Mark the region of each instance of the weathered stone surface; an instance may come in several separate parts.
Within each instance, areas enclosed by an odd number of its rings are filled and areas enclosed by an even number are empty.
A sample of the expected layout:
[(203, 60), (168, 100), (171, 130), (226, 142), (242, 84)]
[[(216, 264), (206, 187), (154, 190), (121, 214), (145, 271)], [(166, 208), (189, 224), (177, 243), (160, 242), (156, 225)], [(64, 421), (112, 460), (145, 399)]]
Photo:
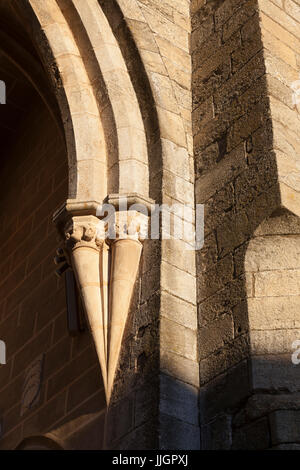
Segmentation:
[(224, 374), (214, 379), (209, 383), (201, 387), (200, 392), (200, 411), (202, 424), (206, 424), (222, 413), (224, 413), (224, 409), (229, 411), (237, 408), (243, 403), (250, 394), (249, 371), (247, 361), (243, 361)]
[(199, 387), (199, 364), (197, 361), (193, 361), (184, 357), (168, 351), (162, 349), (160, 359), (161, 370), (165, 373), (179, 379), (183, 382), (190, 384), (196, 387)]
[(163, 451), (164, 449), (179, 450), (194, 450), (199, 449), (200, 435), (200, 431), (198, 426), (194, 426), (185, 422), (169, 416), (167, 415), (161, 414), (160, 421), (160, 427), (161, 431), (160, 436), (160, 447)]
[(245, 279), (241, 278), (238, 278), (229, 283), (222, 289), (204, 301), (200, 303), (198, 307), (199, 323), (203, 326), (217, 318), (218, 316), (223, 314), (230, 313), (232, 309), (238, 304), (245, 299), (247, 295), (246, 290)]
[[(290, 68), (297, 69), (297, 64), (296, 55), (294, 51), (281, 40), (277, 38), (266, 29), (262, 29), (262, 38), (264, 46), (272, 56), (272, 60), (268, 53), (265, 58), (269, 58), (266, 63), (268, 68), (268, 70), (272, 70), (271, 67), (274, 66), (274, 76), (280, 77), (284, 80), (284, 75), (283, 71), (288, 71), (288, 74), (292, 74), (294, 72)], [(276, 73), (276, 65), (278, 69)]]
[(232, 442), (231, 415), (221, 414), (214, 419), (212, 421), (201, 428), (201, 441), (203, 450), (230, 450)]
[(220, 290), (228, 283), (232, 280), (233, 274), (233, 264), (232, 255), (226, 256), (212, 267), (212, 268), (198, 275), (198, 301), (204, 300), (212, 295), (219, 290)]
[(164, 291), (163, 291), (161, 295), (161, 315), (190, 329), (195, 330), (197, 329), (197, 316), (196, 307)]
[(160, 411), (167, 415), (194, 425), (198, 426), (198, 390), (190, 385), (183, 382), (178, 381), (171, 377), (163, 374), (160, 375), (160, 388), (161, 392), (160, 405)]
[(192, 360), (196, 360), (197, 356), (197, 339), (196, 332), (187, 328), (181, 326), (165, 318), (161, 318), (160, 335), (166, 350), (185, 357)]
[(294, 214), (290, 212), (285, 210), (281, 210), (274, 214), (269, 218), (263, 221), (260, 225), (256, 230), (255, 233), (257, 236), (264, 235), (284, 235), (288, 234), (292, 235), (300, 233), (300, 219)]
[(278, 410), (270, 414), (270, 424), (272, 441), (273, 445), (276, 445), (286, 443), (299, 443), (300, 439), (300, 416), (299, 411), (293, 410)]
[(274, 17), (268, 15), (268, 12), (261, 11), (260, 16), (262, 28), (266, 30), (280, 40), (286, 45), (293, 49), (294, 51), (298, 50), (300, 39), (295, 35), (289, 32), (284, 26), (281, 22), (274, 21)]
[(223, 41), (227, 41), (230, 36), (237, 30), (241, 28), (249, 18), (255, 14), (257, 10), (257, 0), (251, 0), (246, 2), (244, 7), (237, 10), (228, 20), (223, 27)]
[(157, 34), (165, 39), (175, 43), (184, 50), (188, 51), (188, 32), (184, 29), (179, 26), (175, 25), (173, 22), (169, 20), (159, 12), (151, 8), (146, 7), (142, 7), (142, 11), (145, 17), (147, 22), (152, 30)]
[(230, 213), (224, 217), (224, 223), (216, 228), (217, 238), (219, 253), (220, 256), (225, 256), (232, 252), (234, 248), (240, 245), (245, 242), (249, 238), (251, 233), (251, 229), (246, 213), (241, 211), (237, 214)]
[(232, 314), (234, 326), (234, 337), (237, 337), (249, 333), (249, 328), (248, 307), (248, 303), (250, 299), (247, 301), (243, 301), (234, 306), (232, 310)]
[(250, 348), (248, 334), (237, 337), (230, 343), (225, 343), (222, 349), (221, 349), (204, 359), (200, 363), (200, 384), (203, 385), (209, 382), (216, 377), (224, 373), (233, 367), (245, 360), (249, 355)]
[(233, 437), (233, 441), (232, 448), (236, 450), (238, 449), (259, 450), (268, 449), (270, 445), (270, 438), (268, 422), (268, 418), (263, 418), (239, 429), (235, 430)]
[(265, 392), (258, 392), (250, 396), (245, 405), (235, 416), (233, 421), (233, 425), (239, 427), (247, 424), (247, 422), (258, 419), (266, 415), (270, 416), (274, 411), (279, 410), (297, 410), (299, 403), (299, 393), (289, 394), (281, 393), (277, 395), (272, 393)]
[(300, 337), (300, 331), (296, 329), (288, 329), (285, 327), (284, 329), (270, 330), (267, 329), (258, 331), (252, 330), (250, 335), (251, 345), (251, 349), (252, 353), (257, 355), (272, 354), (288, 354), (289, 352), (293, 352), (292, 345), (295, 340)]
[(300, 252), (299, 243), (300, 237), (291, 235), (287, 237), (281, 236), (257, 237), (250, 242), (248, 249), (248, 253), (245, 260), (245, 267), (246, 271), (267, 271), (283, 269), (296, 269), (300, 267)]
[(291, 354), (286, 354), (282, 355), (257, 356), (252, 359), (251, 372), (253, 386), (253, 390), (266, 390), (270, 393), (279, 392), (283, 390), (288, 393), (300, 391), (300, 381), (299, 374), (297, 370), (297, 366), (292, 363)]
[(193, 31), (192, 40), (192, 49), (195, 50), (200, 47), (203, 42), (204, 42), (206, 37), (208, 36), (213, 32), (214, 28), (214, 19), (212, 15), (210, 15), (205, 19), (197, 29)]
[(258, 19), (257, 15), (252, 16), (242, 28), (241, 31), (242, 41), (242, 45), (232, 52), (232, 72), (236, 73), (244, 66), (247, 61), (261, 50), (262, 46), (261, 34), (258, 25)]
[(229, 0), (216, 5), (217, 8), (215, 13), (216, 27), (218, 29), (242, 6), (246, 3), (245, 0), (243, 0), (239, 2), (236, 0)]
[[(245, 154), (244, 145), (240, 145), (221, 160), (219, 164), (208, 173), (202, 176), (196, 180), (195, 188), (196, 194), (196, 199), (197, 203), (204, 203), (219, 190), (223, 188), (227, 184), (233, 180), (240, 173), (245, 169), (247, 164)], [(195, 140), (197, 140), (196, 136)], [(202, 145), (199, 149), (201, 149)]]
[(176, 295), (184, 300), (194, 304), (196, 303), (195, 286), (195, 278), (189, 274), (163, 261), (161, 275), (164, 282), (165, 289), (169, 291), (172, 294)]
[(208, 356), (223, 347), (224, 343), (232, 341), (234, 334), (233, 325), (233, 321), (229, 314), (218, 319), (212, 323), (210, 323), (204, 328), (200, 328), (199, 333), (199, 348), (200, 360)]
[[(268, 0), (259, 0), (258, 4), (262, 11), (272, 18), (276, 17), (279, 24), (283, 26), (287, 31), (293, 34), (297, 37), (299, 36), (299, 25), (297, 21), (292, 16), (288, 15), (281, 9)], [(291, 4), (289, 4), (288, 7), (290, 9)]]
[(282, 270), (267, 271), (259, 273), (254, 274), (255, 284), (255, 292), (257, 297), (275, 296), (296, 295), (299, 293), (300, 281), (300, 269), (294, 269), (285, 272), (283, 277)]
[(252, 298), (248, 300), (249, 324), (252, 329), (256, 330), (281, 329), (298, 328), (300, 324), (300, 315), (299, 311), (300, 301), (300, 297), (296, 295), (294, 296), (285, 296), (257, 298)]

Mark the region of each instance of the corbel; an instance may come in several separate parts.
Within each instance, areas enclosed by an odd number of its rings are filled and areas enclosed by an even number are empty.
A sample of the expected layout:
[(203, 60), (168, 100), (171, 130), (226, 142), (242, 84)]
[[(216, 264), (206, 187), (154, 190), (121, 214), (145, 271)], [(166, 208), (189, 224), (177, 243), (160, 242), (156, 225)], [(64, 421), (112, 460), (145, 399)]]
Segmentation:
[(108, 363), (107, 396), (109, 401), (112, 393), (115, 376), (121, 350), (122, 340), (129, 311), (135, 283), (139, 267), (142, 250), (142, 242), (146, 238), (148, 231), (148, 217), (136, 211), (119, 211), (112, 215), (112, 220), (108, 221), (109, 229), (109, 236), (108, 241), (111, 247), (110, 279), (109, 282), (109, 302), (108, 341)]
[(142, 244), (148, 233), (148, 216), (135, 210), (120, 210), (114, 211), (108, 220), (104, 221), (93, 215), (79, 215), (77, 211), (75, 215), (65, 210), (57, 212), (55, 221), (61, 234), (64, 238), (69, 260), (74, 272), (89, 326), (95, 345), (101, 369), (106, 395), (107, 406), (109, 404), (113, 389), (114, 381), (119, 359), (124, 332), (139, 266), (142, 250)]
[(102, 373), (105, 390), (107, 390), (107, 345), (106, 341), (107, 335), (107, 310), (104, 303), (104, 299), (102, 294), (104, 285), (107, 285), (107, 279), (103, 270), (102, 257), (105, 240), (105, 224), (93, 215), (89, 216), (72, 216), (65, 227), (65, 231), (66, 247), (70, 254), (71, 262), (75, 275), (85, 311), (88, 323), (94, 342), (99, 360)]

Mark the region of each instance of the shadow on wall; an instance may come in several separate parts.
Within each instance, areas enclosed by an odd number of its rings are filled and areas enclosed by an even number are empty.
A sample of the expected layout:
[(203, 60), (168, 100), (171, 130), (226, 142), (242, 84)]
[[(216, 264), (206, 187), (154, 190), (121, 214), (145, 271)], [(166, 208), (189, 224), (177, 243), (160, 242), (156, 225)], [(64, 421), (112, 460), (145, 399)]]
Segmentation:
[(200, 398), (201, 445), (203, 449), (261, 449), (300, 442), (295, 426), (300, 388), (300, 370), (291, 361), (293, 341), (299, 339), (300, 301), (299, 295), (300, 279), (300, 219), (282, 208), (276, 152), (274, 148), (274, 123), (271, 119), (270, 90), (271, 84), (266, 73), (266, 52), (263, 48), (257, 2), (244, 2), (240, 10), (226, 2), (212, 1), (199, 8), (192, 4), (193, 104), (193, 122), (196, 181), (196, 203), (205, 204), (205, 246), (197, 254), (197, 292), (199, 328)]
[(147, 143), (150, 182), (149, 189), (149, 197), (153, 199), (156, 203), (160, 204), (162, 199), (161, 190), (162, 192), (162, 153), (159, 124), (156, 107), (151, 88), (143, 62), (130, 30), (123, 16), (123, 14), (116, 0), (97, 0), (107, 18), (117, 40), (128, 69), (129, 74), (136, 93), (144, 124)]
[[(277, 209), (255, 229), (251, 239), (232, 248), (217, 260), (215, 266), (203, 271), (200, 275), (199, 294), (208, 296), (199, 305), (199, 344), (200, 366), (200, 417), (202, 428), (202, 448), (207, 449), (264, 449), (282, 444), (300, 443), (300, 437), (297, 428), (300, 391), (300, 368), (292, 362), (293, 342), (300, 339), (300, 219), (285, 209)], [(232, 224), (232, 236), (227, 235), (230, 244), (235, 240), (236, 223), (242, 215), (236, 214), (237, 219)], [(255, 218), (262, 206), (255, 201), (251, 208)], [(224, 239), (225, 230), (222, 226), (216, 240)], [(266, 201), (272, 197), (270, 192), (260, 197)], [(271, 205), (263, 210), (271, 210)]]
[(203, 388), (201, 395), (201, 417), (202, 421), (201, 434), (202, 449), (213, 450), (248, 450), (285, 449), (300, 449), (299, 428), (300, 385), (299, 378), (299, 366), (292, 364), (291, 354), (278, 354), (253, 357), (240, 363), (224, 374), (216, 378)]

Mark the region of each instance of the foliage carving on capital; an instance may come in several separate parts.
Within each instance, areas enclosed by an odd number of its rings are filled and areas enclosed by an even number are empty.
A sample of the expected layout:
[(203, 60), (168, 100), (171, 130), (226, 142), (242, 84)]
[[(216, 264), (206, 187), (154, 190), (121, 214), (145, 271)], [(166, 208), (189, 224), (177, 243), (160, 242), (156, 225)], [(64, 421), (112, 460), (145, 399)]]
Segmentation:
[(81, 216), (79, 217), (72, 217), (65, 229), (65, 233), (66, 243), (69, 248), (73, 249), (84, 246), (100, 250), (104, 242), (105, 237), (105, 233), (103, 224), (97, 217), (93, 216)]
[(128, 210), (130, 211), (122, 211), (116, 212), (113, 216), (113, 220), (109, 221), (108, 225), (109, 229), (109, 241), (112, 242), (121, 239), (129, 239), (139, 241), (143, 241), (147, 237), (148, 229), (148, 217), (140, 212), (134, 211)]

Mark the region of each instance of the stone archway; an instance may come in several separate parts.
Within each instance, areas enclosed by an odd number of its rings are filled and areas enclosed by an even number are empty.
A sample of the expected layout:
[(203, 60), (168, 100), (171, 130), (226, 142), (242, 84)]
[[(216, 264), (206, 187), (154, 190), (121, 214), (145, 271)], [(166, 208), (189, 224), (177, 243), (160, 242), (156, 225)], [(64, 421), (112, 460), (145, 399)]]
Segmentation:
[[(88, 7), (81, 2), (49, 1), (42, 4), (37, 1), (25, 2), (22, 7), (26, 9), (34, 33), (39, 35), (38, 49), (47, 68), (51, 70), (65, 128), (69, 165), (69, 196), (62, 209), (55, 214), (55, 219), (63, 236), (73, 240), (70, 257), (81, 291), (100, 362), (105, 388), (109, 379), (110, 396), (134, 284), (130, 278), (124, 292), (126, 300), (122, 312), (112, 313), (120, 308), (112, 299), (112, 294), (107, 293), (108, 257), (104, 233), (95, 238), (95, 233), (99, 228), (99, 221), (95, 216), (98, 208), (108, 196), (107, 191), (109, 186), (124, 197), (134, 193), (133, 202), (145, 201), (149, 193), (148, 159), (145, 132), (137, 99), (123, 57), (109, 25), (97, 1), (89, 2)], [(140, 248), (136, 253), (136, 261), (128, 260), (129, 276), (135, 279), (141, 254)], [(122, 328), (115, 338), (113, 320), (108, 320), (108, 296), (111, 307), (110, 317), (121, 318)], [(85, 268), (87, 251), (90, 247), (92, 255), (90, 260), (94, 268), (94, 274), (88, 273)], [(114, 363), (109, 367), (107, 335), (111, 338), (110, 361)], [(112, 252), (119, 252), (115, 247), (120, 243), (113, 243)], [(117, 261), (112, 269), (121, 269)], [(99, 275), (99, 260), (103, 271)], [(22, 14), (18, 1), (17, 11)], [(137, 240), (131, 240), (134, 248)], [(90, 230), (92, 237), (85, 236)], [(111, 273), (112, 280), (116, 274)], [(109, 374), (106, 367), (112, 370)]]
[[(107, 184), (120, 194), (135, 193), (148, 197), (148, 161), (144, 126), (136, 96), (120, 49), (106, 18), (96, 0), (87, 6), (81, 2), (59, 1), (50, 0), (42, 3), (34, 0), (29, 2), (24, 2), (21, 9), (20, 2), (16, 2), (16, 9), (24, 16), (24, 8), (27, 13), (32, 36), (36, 38), (36, 44), (45, 65), (51, 74), (64, 122), (69, 158), (69, 204), (93, 202), (100, 203), (107, 197)], [(111, 148), (111, 139), (116, 148)], [(120, 169), (115, 172), (116, 164)], [(108, 183), (109, 179), (115, 180)]]
[[(49, 376), (47, 372), (41, 379), (41, 369), (44, 362), (46, 371), (45, 355), (49, 356), (59, 343), (59, 338), (51, 339), (51, 331), (58, 318), (65, 319), (64, 304), (64, 286), (53, 277), (53, 254), (56, 248), (56, 232), (52, 227), (51, 214), (67, 197), (68, 166), (64, 133), (56, 100), (51, 91), (51, 85), (30, 38), (12, 10), (10, 2), (0, 2), (1, 18), (0, 74), (6, 84), (7, 98), (5, 106), (1, 107), (1, 140), (2, 144), (1, 161), (1, 292), (0, 335), (6, 344), (7, 354), (7, 363), (0, 368), (1, 411), (3, 426), (3, 435), (0, 443), (13, 449), (22, 438), (19, 432), (19, 425), (45, 405), (45, 386)], [(61, 332), (66, 348), (71, 348), (64, 322)], [(54, 360), (52, 366), (57, 368), (58, 361)], [(28, 393), (29, 387), (34, 384), (33, 389)], [(32, 432), (26, 430), (24, 437)], [(34, 377), (30, 371), (35, 370)], [(14, 416), (11, 421), (12, 408)]]
[[(64, 205), (56, 212), (55, 219), (61, 235), (69, 240), (67, 251), (73, 265), (84, 299), (104, 377), (107, 365), (106, 312), (102, 305), (107, 305), (107, 247), (99, 230), (99, 220), (96, 216), (98, 206), (107, 198), (117, 210), (115, 221), (122, 231), (125, 225), (120, 214), (119, 195), (130, 197), (130, 201), (150, 205), (149, 192), (161, 202), (193, 206), (194, 198), (191, 127), (189, 32), (189, 10), (186, 4), (178, 7), (183, 28), (169, 24), (153, 22), (151, 14), (137, 0), (121, 1), (90, 0), (86, 9), (86, 2), (63, 0), (19, 0), (11, 2), (34, 40), (37, 51), (52, 80), (63, 121), (69, 161), (69, 193)], [(142, 256), (139, 232), (141, 222), (140, 213), (129, 213), (132, 223), (129, 240), (130, 250), (123, 249), (118, 241), (112, 243), (115, 277), (118, 281), (120, 271), (128, 276), (122, 297), (127, 299), (121, 309), (115, 294), (110, 293), (110, 301), (117, 316), (116, 332), (119, 328), (118, 317), (122, 319), (121, 329), (116, 336), (117, 352), (108, 382), (111, 389), (117, 364), (131, 296), (134, 288), (132, 280), (140, 269), (138, 290), (134, 307), (138, 313), (134, 319), (133, 329), (126, 338), (132, 358), (119, 375), (118, 385), (121, 391), (124, 383), (129, 384), (125, 393), (143, 402), (142, 392), (136, 390), (137, 386), (148, 391), (148, 383), (155, 390), (151, 399), (152, 419), (157, 420), (158, 402), (166, 406), (165, 390), (190, 396), (187, 401), (193, 412), (172, 410), (170, 419), (176, 424), (180, 438), (185, 443), (187, 433), (192, 436), (192, 447), (198, 447), (199, 433), (197, 417), (198, 370), (196, 345), (197, 337), (195, 274), (195, 261), (193, 252), (187, 249), (187, 240), (146, 241)], [(169, 446), (169, 414), (160, 416), (161, 434), (159, 445)], [(126, 396), (126, 405), (130, 414), (131, 398)], [(193, 226), (193, 215), (184, 221)], [(178, 343), (170, 341), (170, 331), (172, 337), (181, 339)], [(152, 169), (150, 176), (148, 165), (151, 156)], [(161, 397), (158, 382), (160, 377), (162, 381)], [(88, 267), (84, 266), (89, 255), (91, 261)], [(115, 284), (110, 291), (119, 291)], [(118, 405), (113, 413), (118, 417)], [(169, 50), (175, 58), (170, 61)], [(157, 426), (153, 436), (158, 437)], [(138, 65), (133, 64), (136, 56)]]

